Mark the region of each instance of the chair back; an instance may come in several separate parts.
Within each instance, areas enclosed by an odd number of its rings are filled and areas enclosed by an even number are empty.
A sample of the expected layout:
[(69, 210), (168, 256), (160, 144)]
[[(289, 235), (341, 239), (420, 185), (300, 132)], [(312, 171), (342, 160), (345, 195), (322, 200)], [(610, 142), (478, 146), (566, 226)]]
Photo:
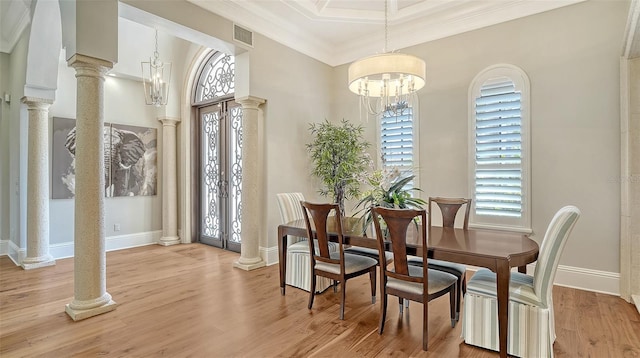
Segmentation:
[(581, 213), (577, 207), (573, 206), (565, 206), (558, 211), (550, 222), (542, 242), (534, 273), (534, 289), (536, 294), (541, 300), (545, 307), (549, 307), (552, 301), (552, 288), (559, 260), (567, 240)]
[[(305, 200), (302, 193), (295, 192), (293, 193), (280, 193), (276, 194), (279, 207), (281, 218), (281, 224), (285, 224), (295, 220), (300, 220), (304, 219), (302, 208), (300, 202)], [(289, 236), (288, 239), (287, 245), (290, 245), (299, 241), (300, 241), (300, 238)]]
[(428, 217), (429, 227), (431, 224), (432, 202), (435, 202), (439, 207), (442, 214), (442, 227), (448, 227), (453, 228), (457, 214), (462, 206), (466, 204), (465, 213), (463, 224), (463, 229), (468, 230), (468, 225), (470, 208), (472, 203), (472, 199), (458, 198), (429, 197), (428, 202), (428, 209), (429, 207)]
[[(407, 260), (406, 238), (408, 228), (417, 216), (421, 219), (420, 231), (422, 247), (423, 264), (423, 277), (427, 279), (427, 266), (426, 262), (427, 254), (426, 226), (425, 224), (427, 219), (425, 210), (401, 209), (378, 207), (373, 207), (371, 211), (372, 212), (374, 225), (378, 242), (378, 246), (380, 267), (384, 275), (403, 280), (415, 282), (426, 282), (422, 278), (410, 277)], [(394, 259), (393, 258), (394, 270), (390, 271), (387, 265), (386, 259), (384, 254), (385, 250), (385, 239), (390, 241)], [(381, 228), (380, 217), (387, 226), (388, 237), (384, 238)]]
[[(307, 230), (307, 235), (311, 253), (312, 267), (315, 267), (315, 261), (326, 262), (332, 264), (339, 264), (344, 272), (343, 232), (342, 229), (342, 216), (338, 204), (316, 204), (303, 201), (300, 203), (305, 221)], [(335, 225), (332, 224), (332, 232), (334, 227), (338, 238), (340, 259), (331, 258), (329, 247), (330, 238), (328, 234), (327, 224), (331, 220)], [(335, 216), (330, 218), (329, 213), (335, 212)], [(314, 241), (313, 232), (314, 227), (316, 235)], [(316, 250), (314, 244), (318, 246)], [(313, 227), (311, 221), (313, 219)]]

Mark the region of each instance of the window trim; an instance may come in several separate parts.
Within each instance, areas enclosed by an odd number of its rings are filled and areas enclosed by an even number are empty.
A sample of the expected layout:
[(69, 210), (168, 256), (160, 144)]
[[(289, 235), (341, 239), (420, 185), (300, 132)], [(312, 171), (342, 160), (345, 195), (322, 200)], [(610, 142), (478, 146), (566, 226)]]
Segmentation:
[[(470, 211), (469, 226), (476, 228), (483, 228), (531, 233), (531, 173), (530, 126), (530, 81), (525, 72), (519, 67), (509, 64), (497, 64), (488, 67), (478, 73), (471, 82), (468, 93), (468, 197), (474, 198), (473, 204)], [(476, 168), (475, 157), (475, 140), (476, 130), (475, 103), (483, 85), (488, 81), (500, 77), (507, 77), (512, 80), (516, 88), (521, 94), (521, 159), (522, 181), (522, 218), (517, 218), (490, 216), (480, 216), (475, 214), (475, 172)]]

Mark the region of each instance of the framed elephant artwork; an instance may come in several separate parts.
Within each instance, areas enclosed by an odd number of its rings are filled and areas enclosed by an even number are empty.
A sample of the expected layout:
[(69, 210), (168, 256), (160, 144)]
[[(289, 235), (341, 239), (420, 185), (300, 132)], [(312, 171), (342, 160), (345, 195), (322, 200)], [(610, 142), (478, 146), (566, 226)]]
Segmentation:
[[(104, 141), (105, 193), (106, 197), (127, 196), (139, 196), (156, 195), (157, 179), (157, 129), (151, 128), (119, 124), (105, 123), (103, 130)], [(52, 199), (58, 199), (73, 198), (75, 191), (75, 155), (76, 151), (75, 140), (76, 131), (74, 119), (54, 117), (52, 125), (53, 129), (52, 152)]]

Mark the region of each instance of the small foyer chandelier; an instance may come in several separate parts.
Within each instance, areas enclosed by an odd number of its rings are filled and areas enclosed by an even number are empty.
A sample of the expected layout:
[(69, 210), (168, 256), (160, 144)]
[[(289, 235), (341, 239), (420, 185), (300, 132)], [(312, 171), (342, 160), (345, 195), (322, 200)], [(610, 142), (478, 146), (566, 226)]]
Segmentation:
[(383, 53), (374, 55), (355, 61), (349, 66), (348, 73), (349, 89), (360, 97), (360, 108), (364, 108), (371, 115), (378, 115), (386, 111), (399, 112), (408, 107), (412, 107), (412, 103), (415, 99), (417, 91), (425, 86), (426, 66), (423, 60), (411, 55), (394, 52), (387, 52), (388, 38), (388, 0), (385, 0), (385, 25), (384, 32), (385, 36)]
[(142, 76), (145, 95), (145, 101), (147, 105), (153, 105), (157, 107), (167, 104), (168, 98), (168, 91), (171, 74), (171, 62), (163, 62), (159, 59), (158, 44), (158, 32), (156, 28), (155, 33), (155, 50), (153, 54), (153, 58), (150, 58), (148, 62), (141, 62), (142, 72)]

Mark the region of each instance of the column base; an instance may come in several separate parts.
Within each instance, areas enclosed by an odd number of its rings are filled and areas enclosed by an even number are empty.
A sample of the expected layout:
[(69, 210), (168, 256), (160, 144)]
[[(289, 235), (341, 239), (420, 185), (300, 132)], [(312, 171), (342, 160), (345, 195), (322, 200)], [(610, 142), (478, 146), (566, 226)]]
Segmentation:
[(170, 236), (168, 237), (163, 237), (159, 240), (158, 244), (162, 246), (169, 246), (179, 244), (182, 242), (178, 236)]
[(75, 321), (77, 321), (85, 319), (115, 310), (117, 305), (116, 301), (110, 300), (106, 304), (96, 307), (88, 309), (77, 309), (71, 308), (71, 304), (66, 304), (65, 309), (66, 313)]
[(250, 271), (256, 269), (267, 266), (266, 265), (266, 264), (260, 257), (252, 259), (246, 259), (241, 257), (238, 261), (234, 262), (233, 265), (234, 267), (242, 269), (246, 271)]
[(32, 258), (26, 258), (22, 260), (21, 266), (24, 270), (28, 270), (55, 265), (55, 261), (51, 255), (48, 255), (44, 257)]

